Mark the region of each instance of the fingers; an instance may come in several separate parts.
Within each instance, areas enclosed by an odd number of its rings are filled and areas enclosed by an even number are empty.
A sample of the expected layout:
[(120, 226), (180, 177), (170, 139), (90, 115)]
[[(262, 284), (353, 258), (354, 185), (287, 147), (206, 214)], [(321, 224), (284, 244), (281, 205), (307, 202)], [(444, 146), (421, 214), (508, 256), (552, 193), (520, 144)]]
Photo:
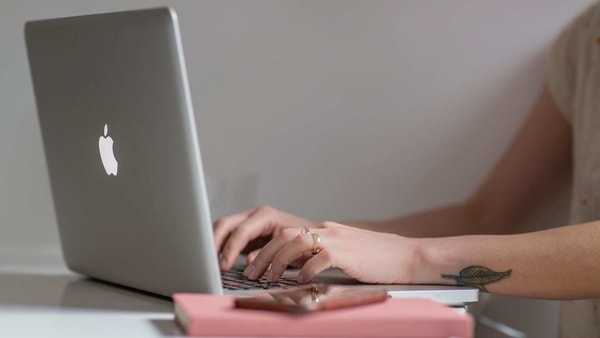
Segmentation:
[(246, 257), (247, 259), (247, 264), (248, 264), (252, 263), (258, 254), (259, 254), (260, 250), (259, 248), (248, 253)]
[(312, 250), (313, 242), (312, 237), (308, 234), (298, 234), (290, 241), (283, 245), (281, 249), (275, 253), (275, 255), (271, 263), (270, 270), (267, 277), (272, 283), (279, 279), (290, 264), (301, 258), (312, 255)]
[(320, 272), (330, 268), (334, 267), (334, 261), (331, 252), (325, 249), (320, 251), (317, 255), (315, 255), (305, 263), (303, 267), (300, 271), (297, 278), (298, 283), (307, 283), (311, 281), (314, 276)]
[(229, 235), (231, 231), (246, 219), (256, 210), (254, 209), (250, 209), (241, 213), (235, 214), (230, 216), (224, 217), (216, 221), (213, 225), (213, 229), (214, 235), (215, 245), (217, 252), (220, 252), (222, 246), (226, 239)]
[[(271, 269), (266, 279), (278, 279), (288, 263), (293, 261), (302, 256), (303, 251), (312, 246), (312, 240), (310, 234), (304, 234), (298, 229), (286, 229), (276, 236), (266, 245), (262, 248), (258, 254), (244, 272), (247, 277), (251, 279), (257, 279), (264, 274), (267, 268), (271, 265)], [(285, 246), (287, 250), (282, 250)], [(283, 264), (283, 269), (279, 268)]]
[(317, 273), (332, 266), (333, 262), (331, 255), (328, 251), (321, 251), (318, 255), (312, 255), (314, 243), (312, 233), (307, 233), (299, 232), (298, 229), (287, 229), (277, 236), (262, 249), (245, 271), (245, 275), (251, 279), (258, 279), (266, 272), (266, 278), (273, 282), (277, 281), (284, 272), (288, 265), (299, 262), (304, 264), (301, 275), (304, 281), (308, 281)]
[[(216, 251), (220, 252), (219, 259), (219, 264), (222, 271), (230, 269), (241, 252), (250, 253), (248, 257), (248, 262), (252, 262), (255, 258), (260, 256), (255, 249), (260, 248), (265, 242), (265, 240), (277, 235), (285, 229), (295, 229), (294, 236), (298, 234), (298, 230), (305, 227), (314, 227), (315, 224), (299, 217), (281, 212), (271, 207), (265, 206), (254, 209), (251, 209), (241, 213), (219, 219), (213, 224)], [(294, 263), (302, 265), (310, 256), (297, 256)], [(264, 272), (261, 265), (261, 274)]]
[(227, 240), (223, 245), (221, 253), (220, 262), (221, 270), (229, 270), (239, 255), (249, 242), (261, 236), (270, 235), (272, 231), (272, 219), (277, 218), (274, 209), (267, 207), (262, 207), (257, 209), (256, 209), (244, 220), (240, 223), (230, 232)]

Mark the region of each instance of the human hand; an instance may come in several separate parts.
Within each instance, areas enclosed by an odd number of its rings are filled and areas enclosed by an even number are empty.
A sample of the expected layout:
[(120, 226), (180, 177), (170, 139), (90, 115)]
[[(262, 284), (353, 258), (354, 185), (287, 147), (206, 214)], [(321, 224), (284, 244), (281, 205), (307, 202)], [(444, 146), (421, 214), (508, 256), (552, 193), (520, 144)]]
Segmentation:
[[(247, 267), (244, 273), (249, 279), (258, 279), (264, 274), (269, 281), (277, 281), (291, 262), (304, 262), (303, 266), (298, 275), (298, 282), (303, 283), (309, 282), (316, 274), (328, 268), (335, 267), (351, 277), (366, 283), (390, 284), (401, 283), (405, 284), (414, 282), (414, 268), (416, 260), (416, 246), (411, 239), (392, 234), (369, 231), (331, 222), (327, 222), (307, 231), (299, 231), (299, 229), (282, 229), (269, 243), (265, 245), (252, 262)], [(313, 256), (314, 243), (312, 234), (317, 234), (320, 240), (318, 253)]]
[(216, 250), (219, 255), (219, 264), (222, 271), (230, 270), (240, 253), (246, 253), (249, 264), (257, 254), (262, 246), (272, 237), (279, 235), (283, 229), (294, 228), (296, 232), (304, 228), (311, 228), (316, 225), (302, 218), (283, 212), (268, 206), (262, 206), (236, 214), (221, 218), (214, 223), (213, 227)]

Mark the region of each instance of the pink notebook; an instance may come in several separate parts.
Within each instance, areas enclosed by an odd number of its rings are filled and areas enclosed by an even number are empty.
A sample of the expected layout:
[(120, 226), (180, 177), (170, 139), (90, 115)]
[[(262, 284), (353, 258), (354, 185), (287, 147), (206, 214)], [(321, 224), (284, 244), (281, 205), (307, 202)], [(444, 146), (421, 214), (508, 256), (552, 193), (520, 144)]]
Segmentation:
[(474, 323), (470, 315), (460, 313), (453, 309), (426, 299), (390, 299), (384, 302), (356, 307), (329, 311), (316, 312), (307, 314), (294, 314), (260, 310), (234, 309), (234, 298), (230, 296), (221, 296), (202, 294), (177, 294), (173, 296), (175, 303), (175, 312), (177, 320), (187, 335), (198, 336), (305, 337), (382, 337), (473, 338)]

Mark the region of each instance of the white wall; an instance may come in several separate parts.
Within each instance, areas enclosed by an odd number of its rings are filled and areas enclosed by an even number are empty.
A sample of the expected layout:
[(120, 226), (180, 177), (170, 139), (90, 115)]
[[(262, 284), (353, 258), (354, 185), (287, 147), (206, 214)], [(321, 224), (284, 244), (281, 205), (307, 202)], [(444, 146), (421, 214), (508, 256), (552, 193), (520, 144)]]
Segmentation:
[[(199, 1), (87, 1), (74, 0), (40, 1), (0, 0), (0, 249), (23, 251), (56, 251), (58, 241), (22, 34), (25, 20), (154, 6), (164, 4), (172, 5), (179, 13), (194, 103), (215, 217), (265, 202), (315, 220), (385, 218), (464, 199), (479, 183), (498, 158), (528, 111), (542, 84), (540, 63), (544, 50), (562, 26), (587, 4), (589, 0), (319, 1), (227, 1), (221, 0)], [(533, 337), (553, 337), (555, 330), (551, 323), (541, 328), (529, 328), (526, 319), (516, 324), (530, 330)], [(548, 317), (556, 315), (556, 305), (544, 303), (536, 312)], [(512, 307), (512, 300), (494, 308)]]

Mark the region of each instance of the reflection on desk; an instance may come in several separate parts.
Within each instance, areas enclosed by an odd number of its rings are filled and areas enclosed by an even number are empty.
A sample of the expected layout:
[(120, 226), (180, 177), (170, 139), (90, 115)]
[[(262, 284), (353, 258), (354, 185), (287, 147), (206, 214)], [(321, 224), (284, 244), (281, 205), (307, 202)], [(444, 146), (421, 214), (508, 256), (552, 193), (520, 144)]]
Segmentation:
[(60, 267), (56, 272), (48, 271), (47, 267), (41, 268), (42, 273), (35, 273), (34, 269), (14, 269), (15, 273), (4, 267), (0, 271), (0, 337), (114, 337), (118, 336), (137, 337), (168, 337), (183, 336), (175, 322), (172, 312), (173, 305), (170, 300), (107, 284), (66, 272)]

